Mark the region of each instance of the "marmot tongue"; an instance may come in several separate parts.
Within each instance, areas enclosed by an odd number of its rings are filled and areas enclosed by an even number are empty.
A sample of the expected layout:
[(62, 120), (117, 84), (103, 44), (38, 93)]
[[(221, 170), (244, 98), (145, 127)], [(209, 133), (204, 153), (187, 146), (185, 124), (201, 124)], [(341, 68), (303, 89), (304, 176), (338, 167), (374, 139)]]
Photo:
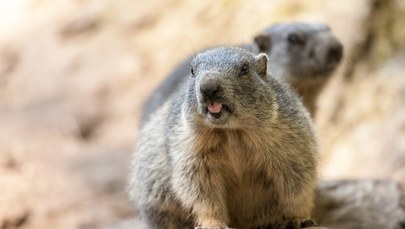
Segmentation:
[(217, 113), (221, 112), (223, 106), (222, 103), (218, 102), (215, 102), (209, 105), (208, 106), (208, 110), (212, 113)]

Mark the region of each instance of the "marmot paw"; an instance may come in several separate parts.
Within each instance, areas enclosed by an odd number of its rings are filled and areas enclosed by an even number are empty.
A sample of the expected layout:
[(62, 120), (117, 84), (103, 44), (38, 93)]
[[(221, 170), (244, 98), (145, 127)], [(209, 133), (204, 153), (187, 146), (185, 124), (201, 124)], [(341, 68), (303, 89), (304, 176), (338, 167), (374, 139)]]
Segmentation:
[(314, 220), (313, 219), (309, 219), (303, 220), (296, 219), (294, 220), (286, 220), (282, 222), (269, 225), (265, 226), (256, 227), (253, 229), (298, 229), (315, 226), (318, 226)]
[(273, 228), (276, 229), (299, 229), (307, 227), (316, 226), (317, 226), (316, 222), (314, 220), (310, 219), (304, 220), (295, 219), (293, 220), (287, 220), (281, 223), (277, 224), (275, 224)]
[(269, 228), (273, 229), (299, 229), (313, 226), (317, 226), (316, 222), (315, 221), (311, 219), (301, 220), (295, 219), (297, 220), (286, 220), (280, 223), (272, 225), (274, 226)]

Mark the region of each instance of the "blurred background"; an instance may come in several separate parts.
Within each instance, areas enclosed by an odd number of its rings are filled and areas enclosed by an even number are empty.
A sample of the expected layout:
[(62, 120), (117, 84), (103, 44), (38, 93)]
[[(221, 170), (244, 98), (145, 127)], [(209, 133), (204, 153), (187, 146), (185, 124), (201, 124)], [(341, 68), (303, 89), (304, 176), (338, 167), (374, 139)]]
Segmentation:
[(214, 45), (249, 43), (254, 35), (273, 23), (298, 21), (327, 23), (345, 47), (345, 58), (320, 96), (316, 120), (320, 141), (321, 179), (360, 178), (390, 178), (405, 184), (405, 0), (345, 0), (337, 1), (315, 0), (310, 1), (288, 0), (219, 0), (197, 1), (175, 0), (100, 1), (96, 0), (0, 0), (0, 229), (26, 228), (41, 229), (47, 228), (70, 229), (100, 228), (134, 215), (126, 194), (126, 181), (129, 171), (129, 162), (136, 138), (139, 113), (143, 101), (173, 67), (194, 51)]

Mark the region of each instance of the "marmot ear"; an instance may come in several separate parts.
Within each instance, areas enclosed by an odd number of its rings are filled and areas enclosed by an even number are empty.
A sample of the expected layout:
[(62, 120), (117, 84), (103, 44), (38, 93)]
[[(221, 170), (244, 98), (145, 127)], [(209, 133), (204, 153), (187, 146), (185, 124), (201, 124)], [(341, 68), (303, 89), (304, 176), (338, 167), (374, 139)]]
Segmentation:
[(263, 35), (261, 34), (257, 36), (254, 39), (255, 44), (258, 46), (259, 50), (259, 52), (263, 52), (268, 53), (270, 52), (272, 47), (271, 36), (269, 35)]
[(261, 53), (256, 56), (257, 69), (259, 76), (264, 77), (267, 75), (267, 66), (268, 58), (266, 54), (265, 53)]

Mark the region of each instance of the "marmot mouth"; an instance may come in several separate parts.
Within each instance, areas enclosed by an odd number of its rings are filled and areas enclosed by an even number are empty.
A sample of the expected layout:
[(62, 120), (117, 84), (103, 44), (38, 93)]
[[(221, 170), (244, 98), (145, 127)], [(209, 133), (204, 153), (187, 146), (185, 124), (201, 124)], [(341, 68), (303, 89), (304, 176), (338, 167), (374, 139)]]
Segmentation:
[(215, 102), (210, 104), (207, 106), (208, 111), (215, 114), (218, 113), (220, 113), (223, 107), (223, 103), (219, 102)]
[(208, 114), (214, 118), (217, 119), (221, 118), (221, 117), (224, 112), (233, 113), (233, 110), (229, 104), (223, 102), (217, 101), (210, 103), (204, 107), (204, 110), (206, 114)]

